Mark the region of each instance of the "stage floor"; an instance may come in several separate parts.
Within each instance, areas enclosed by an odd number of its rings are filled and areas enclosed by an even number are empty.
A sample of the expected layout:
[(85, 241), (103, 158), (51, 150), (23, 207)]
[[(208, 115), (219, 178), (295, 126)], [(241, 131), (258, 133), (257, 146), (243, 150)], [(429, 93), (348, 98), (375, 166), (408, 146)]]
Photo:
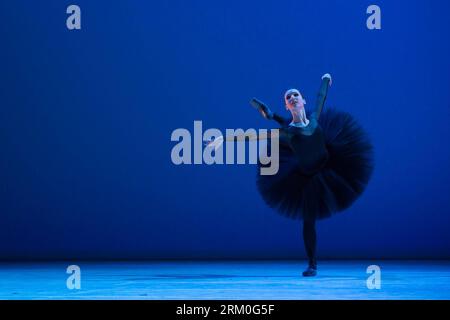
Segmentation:
[[(44, 263), (0, 263), (0, 299), (168, 299), (172, 300), (185, 299), (324, 299), (450, 299), (450, 261), (320, 261), (318, 276), (313, 278), (302, 278), (301, 273), (305, 265), (305, 261), (215, 261), (209, 262), (90, 262), (70, 263), (66, 262)], [(65, 272), (70, 264), (79, 265), (81, 272), (80, 280), (81, 289), (67, 289), (66, 280), (70, 275)], [(367, 279), (371, 275), (365, 272), (369, 265), (378, 265), (381, 269), (381, 289), (367, 289)]]

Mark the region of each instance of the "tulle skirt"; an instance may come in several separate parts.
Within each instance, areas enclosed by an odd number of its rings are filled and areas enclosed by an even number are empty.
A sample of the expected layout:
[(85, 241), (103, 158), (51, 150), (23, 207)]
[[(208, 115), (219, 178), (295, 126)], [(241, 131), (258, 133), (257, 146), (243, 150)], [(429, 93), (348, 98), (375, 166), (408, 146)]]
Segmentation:
[(257, 187), (265, 202), (281, 214), (296, 219), (304, 219), (308, 218), (323, 219), (349, 208), (365, 189), (369, 181), (374, 168), (373, 157), (373, 147), (368, 136), (364, 130), (350, 114), (332, 109), (326, 109), (319, 118), (319, 124), (322, 128), (329, 157), (327, 162), (320, 171), (312, 175), (302, 174), (301, 169), (293, 152), (288, 146), (280, 144), (279, 165), (279, 172), (274, 175), (260, 175), (258, 170)]

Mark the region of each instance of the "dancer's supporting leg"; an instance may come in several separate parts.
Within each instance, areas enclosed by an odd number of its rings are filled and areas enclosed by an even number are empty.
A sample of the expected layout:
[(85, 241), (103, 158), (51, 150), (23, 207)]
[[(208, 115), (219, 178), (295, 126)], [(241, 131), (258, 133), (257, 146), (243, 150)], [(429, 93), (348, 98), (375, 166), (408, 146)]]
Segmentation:
[(315, 224), (316, 222), (314, 218), (305, 218), (303, 222), (303, 238), (306, 251), (308, 258), (308, 268), (303, 272), (303, 276), (315, 276), (317, 273), (316, 247), (316, 241), (317, 243)]

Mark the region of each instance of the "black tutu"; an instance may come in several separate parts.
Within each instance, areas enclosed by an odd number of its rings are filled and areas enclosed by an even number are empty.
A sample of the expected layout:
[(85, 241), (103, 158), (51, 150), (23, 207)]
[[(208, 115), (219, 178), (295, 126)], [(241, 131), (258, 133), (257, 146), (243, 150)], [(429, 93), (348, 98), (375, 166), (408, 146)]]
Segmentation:
[(317, 172), (312, 175), (307, 175), (303, 173), (291, 148), (280, 143), (279, 170), (276, 175), (260, 175), (258, 169), (257, 187), (265, 202), (280, 213), (291, 218), (302, 219), (308, 218), (321, 219), (329, 217), (334, 213), (347, 209), (364, 192), (373, 171), (373, 147), (367, 134), (349, 113), (327, 108), (321, 115), (318, 122), (323, 132), (326, 147), (329, 157), (323, 167)]

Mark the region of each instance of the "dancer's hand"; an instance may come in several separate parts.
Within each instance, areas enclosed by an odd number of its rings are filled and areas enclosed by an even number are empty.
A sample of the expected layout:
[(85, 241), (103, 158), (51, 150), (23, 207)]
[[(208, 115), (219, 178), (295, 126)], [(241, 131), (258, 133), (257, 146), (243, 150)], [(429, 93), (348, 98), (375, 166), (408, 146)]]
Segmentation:
[(213, 147), (215, 151), (223, 144), (224, 138), (223, 136), (219, 136), (219, 137), (212, 139), (210, 139), (204, 142), (205, 146), (208, 147)]
[(250, 102), (251, 105), (255, 108), (262, 114), (264, 118), (271, 120), (273, 118), (273, 114), (271, 110), (262, 102), (259, 100), (255, 98), (253, 98)]
[(328, 78), (329, 80), (329, 84), (331, 87), (332, 83), (332, 78), (330, 74), (328, 73), (327, 73), (323, 75), (321, 79), (324, 80), (322, 79)]

